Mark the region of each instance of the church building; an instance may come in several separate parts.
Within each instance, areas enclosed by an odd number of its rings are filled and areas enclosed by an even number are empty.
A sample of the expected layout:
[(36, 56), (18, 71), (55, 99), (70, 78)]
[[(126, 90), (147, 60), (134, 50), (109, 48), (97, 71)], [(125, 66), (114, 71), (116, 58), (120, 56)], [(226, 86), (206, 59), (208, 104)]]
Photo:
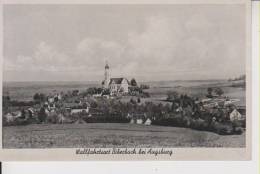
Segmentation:
[(111, 78), (110, 75), (108, 63), (106, 63), (105, 67), (104, 80), (102, 81), (102, 85), (104, 89), (109, 89), (111, 94), (111, 95), (115, 95), (121, 93), (128, 93), (129, 82), (126, 78), (122, 77), (118, 78)]

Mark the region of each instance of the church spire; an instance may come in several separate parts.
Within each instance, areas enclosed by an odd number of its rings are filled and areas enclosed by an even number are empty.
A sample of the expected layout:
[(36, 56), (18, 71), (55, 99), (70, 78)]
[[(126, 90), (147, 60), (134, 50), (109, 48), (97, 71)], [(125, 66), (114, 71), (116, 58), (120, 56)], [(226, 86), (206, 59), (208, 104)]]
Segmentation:
[(109, 68), (107, 60), (106, 63), (105, 67), (104, 80), (104, 87), (107, 88), (109, 87), (110, 77)]
[(106, 62), (105, 69), (109, 69), (108, 63), (107, 59)]

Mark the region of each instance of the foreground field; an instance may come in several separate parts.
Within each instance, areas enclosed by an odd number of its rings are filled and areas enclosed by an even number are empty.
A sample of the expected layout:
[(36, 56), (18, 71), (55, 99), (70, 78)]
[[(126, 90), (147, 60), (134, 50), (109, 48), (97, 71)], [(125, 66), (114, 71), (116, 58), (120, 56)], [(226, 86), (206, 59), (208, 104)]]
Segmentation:
[(181, 128), (157, 126), (149, 126), (128, 124), (110, 123), (93, 123), (89, 124), (49, 125), (46, 124), (36, 125), (3, 127), (3, 148), (49, 148), (90, 147), (88, 148), (95, 147), (245, 147), (245, 134), (240, 135), (222, 136), (214, 133), (201, 131), (192, 130), (187, 128)]

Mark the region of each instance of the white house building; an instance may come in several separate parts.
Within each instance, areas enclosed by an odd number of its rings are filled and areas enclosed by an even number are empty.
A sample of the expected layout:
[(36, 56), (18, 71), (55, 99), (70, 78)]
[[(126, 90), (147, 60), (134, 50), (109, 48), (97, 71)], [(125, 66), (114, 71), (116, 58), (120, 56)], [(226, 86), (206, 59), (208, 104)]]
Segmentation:
[(110, 76), (109, 67), (107, 63), (106, 64), (105, 68), (104, 81), (102, 81), (103, 88), (105, 89), (109, 89), (111, 94), (111, 95), (121, 93), (128, 93), (129, 83), (129, 82), (126, 78), (120, 77), (122, 78), (111, 78)]

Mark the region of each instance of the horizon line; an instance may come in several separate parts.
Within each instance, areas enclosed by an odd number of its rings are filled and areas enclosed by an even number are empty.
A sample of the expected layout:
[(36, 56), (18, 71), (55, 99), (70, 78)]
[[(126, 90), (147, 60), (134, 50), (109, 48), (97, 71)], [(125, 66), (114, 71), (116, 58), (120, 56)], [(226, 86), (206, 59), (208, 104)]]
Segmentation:
[[(62, 80), (58, 81), (50, 80), (51, 81), (44, 80), (40, 80), (32, 81), (34, 80), (28, 81), (30, 80), (26, 81), (17, 81), (9, 80), (11, 81), (7, 80), (2, 80), (3, 84), (5, 82), (9, 83), (7, 82), (99, 82), (101, 81), (89, 80), (86, 81), (82, 80)], [(147, 80), (141, 80), (138, 82), (159, 82), (174, 81), (203, 81), (218, 80), (216, 81), (223, 80), (229, 80), (225, 78), (220, 79), (222, 78), (215, 78), (217, 79), (211, 78), (213, 79), (187, 79), (183, 80), (179, 79), (173, 80), (149, 80), (151, 81)]]

